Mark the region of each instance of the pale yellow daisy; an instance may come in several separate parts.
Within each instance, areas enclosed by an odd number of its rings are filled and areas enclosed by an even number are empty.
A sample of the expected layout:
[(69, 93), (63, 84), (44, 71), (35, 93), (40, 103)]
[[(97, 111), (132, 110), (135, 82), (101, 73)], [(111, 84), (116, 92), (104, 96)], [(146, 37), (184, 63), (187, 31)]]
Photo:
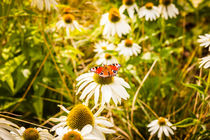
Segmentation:
[(100, 138), (91, 134), (92, 130), (93, 129), (91, 125), (87, 124), (89, 125), (84, 126), (80, 132), (78, 129), (75, 129), (75, 130), (68, 128), (70, 127), (60, 127), (56, 129), (56, 132), (57, 136), (52, 140), (100, 140)]
[(37, 128), (29, 128), (25, 129), (25, 127), (21, 127), (20, 129), (15, 129), (17, 130), (19, 134), (15, 133), (13, 132), (15, 131), (11, 131), (11, 133), (15, 138), (15, 140), (52, 140), (54, 137), (49, 133), (47, 129)]
[(140, 53), (141, 52), (141, 48), (138, 44), (134, 43), (131, 39), (128, 39), (121, 41), (120, 45), (119, 43), (117, 49), (115, 50), (119, 51), (119, 54), (122, 55), (126, 56), (127, 57), (133, 56), (137, 56), (139, 52)]
[(95, 106), (96, 105), (97, 105), (100, 97), (101, 101), (100, 102), (102, 106), (104, 106), (106, 102), (108, 105), (112, 99), (116, 106), (118, 103), (121, 104), (121, 99), (127, 100), (129, 98), (129, 94), (127, 92), (125, 88), (130, 88), (129, 84), (126, 82), (121, 78), (117, 76), (109, 77), (102, 77), (95, 73), (91, 72), (90, 73), (86, 73), (79, 76), (76, 80), (78, 81), (77, 86), (79, 87), (77, 93), (75, 94), (79, 94), (81, 90), (82, 92), (82, 93), (80, 97), (80, 100), (82, 100), (86, 98), (86, 102), (94, 95)]
[(45, 10), (48, 12), (50, 12), (52, 7), (53, 9), (58, 10), (57, 7), (58, 4), (56, 0), (32, 0), (31, 5), (33, 7), (37, 7), (39, 10), (43, 10), (45, 6)]
[(176, 130), (176, 128), (177, 127), (173, 126), (172, 125), (166, 118), (160, 117), (157, 119), (152, 121), (147, 127), (149, 127), (149, 128), (148, 132), (149, 131), (151, 136), (152, 136), (157, 133), (158, 133), (158, 138), (161, 139), (162, 139), (162, 135), (164, 132), (165, 136), (169, 137), (170, 133), (171, 135), (175, 135), (174, 134), (173, 130)]
[(176, 7), (172, 2), (174, 0), (160, 0), (159, 11), (163, 17), (164, 18), (167, 20), (169, 18), (176, 18), (176, 17), (179, 13), (178, 9)]
[(129, 33), (131, 29), (128, 23), (127, 23), (125, 19), (126, 17), (122, 13), (121, 14), (117, 8), (114, 8), (110, 9), (109, 13), (105, 13), (104, 16), (103, 14), (100, 22), (100, 25), (104, 26), (103, 33), (103, 35), (107, 37), (114, 36), (116, 33), (120, 38), (123, 34), (124, 35)]
[(98, 54), (104, 53), (104, 51), (110, 50), (114, 50), (115, 49), (115, 45), (111, 43), (110, 43), (107, 41), (99, 41), (99, 42), (95, 44), (95, 47), (94, 52), (96, 52)]
[(15, 124), (3, 118), (0, 118), (0, 140), (15, 140), (15, 136), (14, 138), (13, 135), (9, 132), (13, 131), (16, 135), (19, 135), (18, 131), (16, 129), (20, 128)]
[(80, 31), (81, 31), (80, 29), (81, 27), (75, 19), (75, 17), (71, 14), (64, 14), (61, 20), (59, 20), (56, 24), (57, 29), (65, 28), (66, 29), (66, 33), (69, 38), (70, 34), (70, 31), (72, 31), (76, 29)]
[(154, 6), (155, 5), (151, 2), (149, 2), (144, 5), (146, 6), (141, 7), (139, 10), (138, 14), (140, 18), (146, 17), (145, 18), (146, 22), (147, 21), (151, 20), (150, 21), (156, 20), (160, 15), (158, 7)]
[(206, 69), (210, 67), (210, 55), (207, 56), (202, 58), (201, 59), (199, 68), (203, 67), (204, 68)]
[(197, 41), (202, 44), (200, 44), (201, 47), (205, 47), (205, 48), (209, 47), (209, 52), (210, 50), (210, 34), (207, 34), (203, 35), (199, 35), (199, 39)]
[(133, 19), (134, 17), (135, 10), (137, 12), (138, 12), (138, 8), (136, 2), (135, 4), (135, 0), (122, 0), (123, 4), (119, 9), (119, 10), (122, 14), (125, 10), (127, 10), (129, 17)]
[[(94, 115), (88, 107), (82, 104), (79, 104), (69, 111), (64, 107), (60, 105), (58, 106), (68, 114), (67, 116), (62, 116), (58, 118), (51, 118), (50, 120), (55, 122), (59, 122), (58, 124), (53, 127), (52, 127), (51, 131), (56, 131), (56, 133), (61, 130), (68, 130), (69, 132), (69, 129), (75, 131), (76, 129), (78, 133), (80, 132), (82, 133), (80, 133), (83, 138), (83, 139), (87, 139), (90, 140), (89, 137), (92, 137), (93, 140), (105, 140), (105, 138), (104, 134), (114, 133), (116, 132), (112, 129), (109, 128), (115, 126), (104, 117), (99, 115), (103, 108), (100, 108)], [(84, 135), (83, 132), (85, 132), (89, 135)], [(86, 126), (87, 128), (88, 126), (88, 131), (84, 131), (83, 129), (87, 130)], [(63, 137), (63, 133), (59, 135), (62, 135)]]
[(98, 65), (109, 65), (114, 63), (118, 63), (118, 62), (117, 58), (113, 55), (109, 53), (101, 53), (103, 54), (99, 54), (95, 56), (99, 58), (97, 59), (96, 64)]

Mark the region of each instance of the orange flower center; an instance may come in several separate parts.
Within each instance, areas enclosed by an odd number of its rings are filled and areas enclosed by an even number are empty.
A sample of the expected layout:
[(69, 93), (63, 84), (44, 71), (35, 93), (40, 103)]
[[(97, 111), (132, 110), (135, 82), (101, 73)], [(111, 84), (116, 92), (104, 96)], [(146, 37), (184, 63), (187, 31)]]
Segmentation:
[(114, 78), (112, 77), (114, 76), (110, 77), (102, 77), (95, 73), (93, 77), (94, 81), (98, 84), (103, 85), (107, 85), (113, 83)]
[(107, 50), (107, 47), (105, 46), (100, 47), (104, 50)]
[(69, 131), (68, 133), (64, 134), (64, 135), (62, 139), (63, 140), (83, 140), (83, 139), (80, 133), (79, 133), (75, 131)]
[(65, 9), (64, 7), (63, 14), (70, 14), (71, 9), (69, 8), (71, 7), (66, 7)]
[(67, 125), (72, 129), (76, 129), (81, 130), (85, 125), (89, 124), (93, 126), (94, 126), (94, 117), (90, 109), (84, 105), (83, 104), (79, 104), (77, 105), (69, 112), (67, 120)]
[(109, 54), (105, 54), (105, 59), (111, 59), (113, 57)]
[(74, 17), (72, 14), (66, 14), (62, 16), (64, 17), (63, 18), (65, 22), (65, 23), (69, 24), (72, 23), (75, 18)]
[(23, 133), (23, 139), (26, 140), (38, 140), (39, 138), (39, 131), (38, 133), (37, 129), (33, 128), (27, 128)]
[(158, 120), (159, 125), (166, 125), (166, 121), (165, 118), (161, 117), (159, 117)]
[(125, 46), (128, 47), (132, 47), (133, 43), (133, 41), (128, 39), (126, 39), (125, 42)]
[(123, 0), (123, 4), (129, 6), (134, 5), (132, 4), (136, 1), (134, 0)]
[(109, 12), (109, 20), (112, 22), (118, 22), (120, 19), (120, 14), (118, 9), (116, 8), (111, 8)]
[(149, 3), (146, 3), (145, 7), (148, 9), (152, 9), (154, 4), (151, 2), (147, 2)]
[(172, 0), (160, 0), (160, 3), (165, 5), (166, 6), (167, 6), (172, 3)]

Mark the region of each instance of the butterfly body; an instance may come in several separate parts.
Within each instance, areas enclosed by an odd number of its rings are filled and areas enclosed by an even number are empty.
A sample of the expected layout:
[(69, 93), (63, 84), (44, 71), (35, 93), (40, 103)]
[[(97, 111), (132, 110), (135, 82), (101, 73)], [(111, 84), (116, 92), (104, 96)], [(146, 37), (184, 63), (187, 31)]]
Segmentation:
[(108, 77), (116, 76), (116, 75), (118, 71), (121, 66), (120, 64), (113, 64), (109, 65), (106, 65), (94, 67), (89, 70), (92, 72), (94, 72), (100, 76), (105, 78)]

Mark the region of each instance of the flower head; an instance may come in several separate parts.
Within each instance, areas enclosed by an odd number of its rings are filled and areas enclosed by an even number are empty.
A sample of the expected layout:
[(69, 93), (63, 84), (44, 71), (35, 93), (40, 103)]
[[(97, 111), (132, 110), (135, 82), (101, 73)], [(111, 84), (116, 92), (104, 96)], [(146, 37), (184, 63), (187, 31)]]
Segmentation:
[(76, 106), (69, 112), (68, 117), (66, 121), (67, 121), (67, 125), (71, 128), (73, 129), (77, 129), (81, 130), (85, 125), (89, 124), (93, 126), (94, 126), (94, 120), (93, 115), (89, 108), (84, 105), (80, 104)]
[(146, 6), (141, 7), (138, 13), (138, 14), (140, 18), (145, 17), (145, 20), (148, 21), (148, 20), (152, 21), (157, 19), (160, 15), (158, 7), (154, 6), (155, 5), (151, 2), (149, 2), (144, 5)]
[(98, 138), (98, 137), (91, 134), (92, 130), (93, 129), (91, 125), (88, 125), (84, 126), (81, 130), (73, 129), (66, 127), (60, 127), (56, 129), (56, 133), (57, 135), (54, 140), (100, 140), (100, 138)]
[(138, 8), (135, 2), (135, 0), (123, 0), (123, 4), (120, 8), (119, 10), (122, 14), (126, 9), (128, 12), (129, 17), (133, 19), (134, 17), (135, 10), (136, 11), (138, 11)]
[(104, 52), (105, 51), (110, 50), (114, 50), (115, 47), (114, 44), (110, 43), (106, 41), (100, 41), (100, 42), (95, 44), (95, 47), (94, 52), (97, 52), (95, 53), (100, 54)]
[(206, 47), (209, 47), (209, 52), (210, 50), (210, 34), (206, 34), (204, 35), (199, 35), (199, 39), (197, 40), (200, 44), (201, 42), (200, 46), (208, 48)]
[(119, 21), (121, 18), (119, 11), (117, 8), (111, 8), (109, 12), (109, 20), (114, 23)]
[(66, 29), (66, 33), (68, 37), (70, 34), (70, 30), (74, 31), (72, 30), (76, 29), (80, 31), (80, 26), (77, 21), (76, 21), (74, 16), (71, 14), (64, 14), (61, 20), (56, 23), (56, 26), (59, 30), (60, 28), (64, 28)]
[(60, 118), (51, 118), (52, 121), (56, 122), (60, 122), (60, 123), (54, 126), (51, 130), (52, 131), (56, 131), (56, 134), (58, 134), (59, 138), (65, 137), (66, 138), (71, 136), (72, 134), (74, 137), (81, 138), (82, 138), (82, 140), (88, 139), (90, 137), (95, 140), (105, 140), (104, 133), (115, 133), (115, 131), (105, 127), (113, 127), (113, 124), (106, 119), (105, 117), (99, 116), (98, 116), (102, 109), (101, 109), (93, 115), (93, 114), (90, 109), (86, 106), (82, 104), (78, 104), (70, 111), (69, 111), (64, 107), (60, 105), (61, 109), (63, 109), (69, 115), (65, 116), (61, 116)]
[(97, 65), (101, 65), (101, 64), (105, 65), (109, 65), (114, 63), (118, 63), (117, 59), (116, 58), (116, 57), (109, 53), (101, 53), (103, 54), (98, 55), (100, 54), (97, 55), (99, 58), (96, 62)]
[(109, 12), (104, 14), (101, 19), (100, 24), (101, 25), (103, 26), (104, 25), (103, 35), (108, 36), (106, 37), (113, 36), (116, 34), (120, 37), (123, 35), (121, 34), (128, 34), (131, 29), (129, 25), (125, 20), (125, 15), (121, 14), (117, 8), (111, 8)]
[(16, 129), (17, 132), (18, 130), (18, 134), (16, 133), (13, 132), (15, 131), (11, 131), (11, 134), (18, 140), (23, 140), (21, 139), (26, 140), (52, 140), (54, 137), (49, 133), (47, 129), (37, 128), (29, 128), (25, 129), (24, 127), (19, 128), (21, 129)]
[(210, 55), (202, 58), (201, 59), (201, 60), (199, 68), (204, 67), (206, 69), (210, 67)]
[(114, 102), (116, 106), (119, 103), (121, 103), (121, 98), (125, 99), (126, 100), (130, 97), (125, 88), (130, 88), (129, 84), (126, 82), (121, 78), (116, 76), (110, 77), (102, 77), (95, 73), (86, 73), (84, 74), (83, 74), (77, 78), (78, 84), (76, 85), (80, 87), (79, 88), (76, 94), (79, 94), (80, 91), (82, 91), (80, 98), (82, 100), (86, 98), (86, 102), (88, 102), (88, 101), (92, 96), (94, 93), (94, 97), (95, 105), (99, 104), (98, 103), (100, 95), (101, 97), (101, 105), (104, 106), (106, 102), (109, 105), (111, 98)]
[(20, 128), (15, 124), (3, 118), (0, 118), (0, 139), (7, 140), (11, 140), (9, 139), (13, 140), (14, 139), (12, 134), (9, 132), (12, 131), (17, 135), (19, 134), (17, 130), (16, 129)]
[(32, 0), (31, 5), (32, 7), (36, 7), (36, 5), (39, 10), (43, 10), (45, 6), (45, 10), (48, 12), (52, 11), (51, 10), (51, 7), (53, 7), (53, 9), (57, 10), (57, 5), (59, 4), (55, 1), (57, 0)]
[(160, 0), (159, 11), (166, 20), (169, 18), (175, 18), (179, 13), (178, 9), (176, 7), (172, 2), (172, 0)]
[(71, 8), (69, 7), (65, 7), (63, 10), (63, 14), (71, 14)]
[(125, 40), (123, 40), (119, 45), (118, 43), (118, 47), (119, 48), (115, 49), (119, 51), (119, 54), (121, 54), (125, 56), (129, 56), (128, 57), (135, 55), (136, 57), (138, 54), (139, 52), (140, 54), (141, 48), (138, 44), (137, 44), (132, 41), (133, 40), (127, 39)]
[(171, 126), (173, 125), (166, 119), (162, 117), (160, 117), (157, 119), (152, 121), (147, 127), (149, 127), (149, 130), (148, 130), (152, 136), (156, 133), (158, 133), (158, 138), (161, 139), (162, 137), (163, 132), (168, 138), (170, 133), (172, 135), (174, 134), (173, 130), (176, 130), (176, 127), (175, 126)]

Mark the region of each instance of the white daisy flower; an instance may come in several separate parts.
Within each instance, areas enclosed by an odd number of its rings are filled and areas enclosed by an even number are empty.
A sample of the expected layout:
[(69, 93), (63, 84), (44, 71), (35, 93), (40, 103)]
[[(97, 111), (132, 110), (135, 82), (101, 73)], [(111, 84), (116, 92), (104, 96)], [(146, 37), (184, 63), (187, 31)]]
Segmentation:
[(101, 19), (100, 24), (101, 25), (103, 26), (104, 25), (103, 35), (108, 36), (106, 37), (114, 36), (116, 34), (120, 37), (123, 35), (121, 34), (126, 34), (130, 32), (131, 29), (129, 25), (126, 21), (125, 19), (126, 17), (122, 13), (121, 14), (117, 8), (114, 8), (110, 9), (109, 13), (107, 13), (103, 14)]
[(31, 5), (32, 7), (36, 7), (40, 10), (43, 10), (45, 6), (45, 10), (48, 12), (52, 11), (51, 10), (51, 7), (53, 7), (53, 9), (58, 10), (57, 8), (58, 2), (57, 4), (56, 0), (32, 0)]
[(176, 127), (175, 126), (171, 126), (173, 125), (166, 119), (162, 117), (160, 117), (157, 119), (152, 121), (147, 127), (149, 127), (149, 128), (148, 132), (149, 131), (151, 136), (152, 136), (156, 133), (158, 133), (158, 138), (161, 139), (162, 137), (163, 132), (168, 138), (170, 134), (173, 135), (174, 135), (173, 129), (174, 130), (176, 130)]
[(179, 13), (178, 9), (176, 7), (172, 2), (172, 0), (160, 0), (159, 11), (166, 20), (169, 18), (176, 18), (176, 17)]
[(108, 104), (109, 104), (111, 99), (113, 100), (116, 106), (117, 106), (118, 103), (121, 104), (121, 99), (127, 100), (129, 98), (129, 94), (127, 92), (125, 88), (130, 88), (129, 84), (126, 82), (121, 78), (116, 76), (108, 77), (102, 77), (95, 73), (91, 72), (92, 73), (86, 73), (79, 76), (76, 80), (78, 81), (77, 86), (79, 86), (78, 90), (76, 94), (77, 95), (81, 90), (82, 92), (82, 93), (80, 97), (80, 100), (82, 100), (86, 98), (86, 102), (88, 102), (88, 100), (94, 95), (95, 106), (96, 105), (98, 104), (99, 98), (101, 99), (101, 105), (104, 106), (106, 102)]
[(133, 42), (133, 41), (129, 39), (125, 39), (127, 40), (123, 40), (120, 44), (119, 43), (117, 49), (115, 50), (119, 51), (119, 54), (122, 55), (129, 57), (134, 55), (137, 56), (138, 54), (139, 52), (140, 54), (141, 48), (138, 44), (134, 43)]
[(206, 69), (210, 67), (210, 55), (202, 58), (201, 59), (203, 60), (201, 60), (199, 68), (204, 67)]
[(15, 139), (11, 133), (9, 132), (12, 131), (16, 134), (18, 135), (19, 134), (17, 130), (15, 129), (19, 128), (17, 125), (3, 118), (0, 118), (0, 139), (5, 140), (15, 140)]
[(210, 50), (210, 34), (206, 34), (204, 35), (199, 35), (199, 39), (197, 40), (200, 44), (201, 42), (200, 46), (208, 48), (206, 47), (209, 47), (209, 52)]
[(66, 29), (66, 33), (69, 38), (70, 32), (70, 30), (74, 31), (72, 30), (76, 29), (78, 30), (81, 31), (80, 29), (80, 25), (78, 23), (75, 19), (75, 17), (71, 14), (64, 14), (62, 19), (56, 23), (56, 25), (57, 29), (64, 28)]
[(101, 64), (105, 65), (109, 65), (114, 63), (118, 63), (118, 62), (115, 56), (112, 55), (108, 53), (104, 53), (100, 54), (99, 56), (99, 54), (95, 57), (99, 57), (97, 61), (96, 62), (97, 65), (101, 65)]
[(100, 54), (107, 50), (114, 50), (115, 48), (114, 44), (110, 43), (106, 41), (100, 41), (100, 42), (95, 44), (95, 47), (94, 52), (97, 52), (95, 53)]
[(119, 8), (120, 13), (122, 13), (126, 10), (127, 10), (129, 17), (133, 19), (134, 17), (135, 10), (136, 11), (138, 11), (138, 8), (135, 2), (135, 0), (121, 0), (123, 1), (123, 5)]
[(152, 21), (157, 19), (160, 15), (158, 7), (154, 6), (155, 5), (151, 2), (149, 2), (144, 5), (146, 6), (141, 7), (138, 13), (138, 14), (140, 18), (145, 17), (145, 20), (148, 21), (148, 20)]
[(97, 137), (91, 134), (92, 128), (92, 126), (88, 124), (89, 125), (84, 126), (81, 131), (77, 130), (78, 129), (73, 130), (68, 128), (69, 127), (61, 127), (57, 129), (56, 130), (56, 134), (59, 135), (52, 140), (101, 140), (97, 138), (99, 137)]
[(22, 127), (19, 129), (15, 129), (17, 130), (19, 134), (15, 133), (13, 132), (15, 131), (11, 131), (11, 133), (15, 138), (15, 140), (52, 140), (54, 137), (49, 133), (47, 129), (37, 128), (30, 128), (24, 129), (26, 128)]
[(204, 0), (191, 0), (191, 2), (196, 9), (203, 1)]
[[(103, 109), (104, 108), (100, 108), (94, 115), (88, 107), (82, 104), (78, 104), (70, 111), (68, 110), (64, 107), (60, 105), (59, 107), (67, 113), (68, 113), (68, 116), (62, 116), (59, 118), (52, 118), (49, 120), (56, 122), (61, 122), (59, 123), (53, 127), (52, 127), (51, 131), (56, 131), (57, 134), (58, 132), (61, 128), (66, 129), (66, 127), (73, 130), (77, 130), (79, 131), (81, 130), (83, 139), (87, 139), (86, 137), (84, 136), (92, 137), (92, 139), (100, 140), (105, 140), (104, 132), (106, 134), (115, 133), (115, 131), (109, 128), (114, 126), (112, 123), (107, 120), (107, 118), (100, 116), (98, 116)], [(83, 135), (83, 129), (88, 125), (89, 128), (88, 135)], [(91, 125), (91, 129), (90, 131), (90, 127)], [(90, 139), (88, 139), (88, 140), (92, 140)]]

